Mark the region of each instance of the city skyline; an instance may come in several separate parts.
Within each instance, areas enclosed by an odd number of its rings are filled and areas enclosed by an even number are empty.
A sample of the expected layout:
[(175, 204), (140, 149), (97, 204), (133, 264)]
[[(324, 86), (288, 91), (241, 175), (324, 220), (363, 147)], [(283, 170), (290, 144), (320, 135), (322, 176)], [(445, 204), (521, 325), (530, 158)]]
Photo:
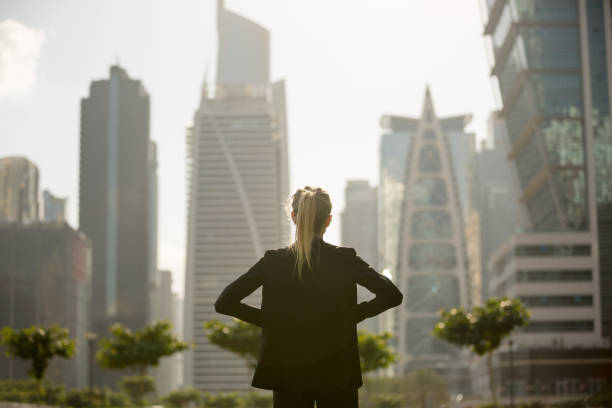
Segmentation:
[[(481, 35), (480, 19), (477, 1), (461, 7), (450, 1), (431, 4), (400, 5), (389, 1), (366, 4), (313, 2), (308, 4), (274, 2), (257, 4), (244, 1), (227, 1), (227, 7), (266, 26), (272, 32), (271, 77), (287, 77), (287, 99), (291, 190), (306, 184), (319, 184), (331, 191), (334, 219), (326, 236), (330, 242), (340, 243), (340, 213), (344, 206), (343, 192), (345, 180), (359, 178), (378, 184), (377, 152), (380, 135), (379, 116), (387, 112), (401, 112), (416, 115), (419, 111), (418, 97), (428, 81), (438, 102), (439, 113), (446, 116), (470, 111), (475, 113), (476, 134), (483, 138), (486, 118), (493, 105)], [(62, 167), (58, 163), (76, 163), (78, 151), (78, 98), (84, 97), (89, 80), (104, 77), (108, 68), (117, 58), (133, 77), (142, 79), (152, 97), (152, 138), (158, 143), (160, 184), (160, 267), (173, 270), (175, 289), (182, 293), (185, 238), (185, 207), (171, 197), (184, 196), (184, 128), (198, 99), (203, 73), (208, 65), (210, 82), (215, 74), (215, 1), (199, 3), (186, 1), (173, 7), (162, 2), (145, 7), (137, 3), (126, 5), (110, 2), (108, 8), (99, 6), (84, 11), (79, 4), (61, 3), (52, 9), (46, 6), (30, 7), (28, 2), (0, 5), (2, 14), (44, 34), (37, 79), (28, 93), (0, 96), (0, 108), (10, 113), (0, 124), (0, 135), (16, 135), (3, 142), (7, 155), (25, 155), (38, 165), (43, 175), (41, 187), (69, 199), (68, 221), (74, 226), (78, 206), (76, 164)], [(23, 123), (23, 107), (27, 104), (54, 134), (56, 148), (48, 145), (41, 127), (35, 123)], [(109, 21), (108, 35), (93, 34), (87, 41), (74, 34), (78, 29), (101, 27), (102, 19)], [(329, 153), (340, 151), (347, 143), (354, 149), (350, 158), (340, 169)], [(65, 24), (58, 10), (70, 6), (83, 15), (83, 21)], [(355, 18), (343, 24), (343, 30), (336, 30), (337, 20), (349, 9)], [(429, 55), (432, 47), (443, 51), (429, 57), (429, 64), (413, 64), (419, 55)], [(66, 67), (64, 61), (74, 52), (91, 55)], [(310, 33), (305, 20), (317, 19), (320, 32)], [(324, 156), (326, 161), (313, 168), (309, 157)], [(45, 154), (50, 147), (61, 160), (52, 159)], [(371, 26), (370, 37), (363, 37), (363, 25)], [(418, 39), (424, 33), (432, 40), (426, 45)], [(178, 27), (174, 21), (198, 21)], [(410, 55), (396, 51), (407, 46), (411, 49)], [(446, 30), (454, 30), (458, 34), (449, 39)], [(453, 60), (454, 70), (448, 71), (448, 59)], [(97, 46), (95, 54), (91, 54), (90, 44)], [(48, 105), (52, 93), (54, 104)], [(330, 65), (320, 64), (329, 59)]]

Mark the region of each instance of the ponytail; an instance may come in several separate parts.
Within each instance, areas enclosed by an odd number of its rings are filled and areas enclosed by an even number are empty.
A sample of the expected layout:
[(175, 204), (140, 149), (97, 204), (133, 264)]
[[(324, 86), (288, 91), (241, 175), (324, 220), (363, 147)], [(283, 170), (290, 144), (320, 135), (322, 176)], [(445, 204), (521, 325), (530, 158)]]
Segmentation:
[(298, 189), (293, 196), (292, 210), (294, 214), (296, 227), (295, 240), (291, 247), (295, 256), (295, 269), (300, 280), (303, 280), (303, 273), (304, 269), (312, 270), (313, 261), (312, 256), (312, 247), (313, 239), (323, 233), (324, 225), (331, 211), (331, 202), (328, 194), (324, 189), (307, 186), (303, 189)]

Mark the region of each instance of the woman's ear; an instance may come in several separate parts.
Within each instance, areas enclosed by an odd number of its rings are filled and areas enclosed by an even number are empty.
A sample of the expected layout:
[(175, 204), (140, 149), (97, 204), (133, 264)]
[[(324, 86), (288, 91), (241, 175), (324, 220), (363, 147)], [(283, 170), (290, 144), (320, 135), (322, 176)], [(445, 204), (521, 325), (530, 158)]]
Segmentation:
[(294, 211), (291, 211), (291, 218), (294, 224), (296, 223), (295, 215)]
[(327, 218), (325, 225), (325, 229), (326, 228), (330, 225), (332, 219), (332, 215), (330, 214)]

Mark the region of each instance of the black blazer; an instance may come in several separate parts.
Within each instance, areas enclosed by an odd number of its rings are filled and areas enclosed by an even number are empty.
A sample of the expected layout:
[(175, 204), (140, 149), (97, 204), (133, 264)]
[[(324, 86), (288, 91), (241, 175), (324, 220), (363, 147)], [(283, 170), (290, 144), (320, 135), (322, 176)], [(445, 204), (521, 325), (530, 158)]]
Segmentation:
[[(357, 343), (356, 323), (402, 303), (402, 294), (390, 280), (378, 273), (358, 256), (354, 249), (334, 246), (316, 237), (313, 243), (314, 268), (303, 272), (303, 281), (299, 281), (294, 270), (295, 258), (289, 248), (267, 251), (263, 257), (243, 275), (226, 287), (215, 303), (215, 310), (220, 313), (236, 317), (241, 320), (262, 327), (262, 332), (260, 353), (252, 384), (256, 387), (271, 389), (287, 387), (315, 388), (360, 387), (362, 382)], [(255, 308), (240, 302), (259, 287), (263, 285), (261, 309)], [(357, 284), (364, 286), (376, 295), (375, 299), (357, 304)]]

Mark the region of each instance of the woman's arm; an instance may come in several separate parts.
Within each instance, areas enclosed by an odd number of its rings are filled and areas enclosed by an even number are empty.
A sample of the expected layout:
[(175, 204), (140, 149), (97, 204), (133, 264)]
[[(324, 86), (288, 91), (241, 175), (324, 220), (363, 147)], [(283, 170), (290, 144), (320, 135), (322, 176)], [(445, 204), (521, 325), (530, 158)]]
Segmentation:
[(250, 306), (242, 302), (242, 300), (256, 290), (263, 282), (263, 276), (265, 265), (265, 255), (255, 264), (248, 271), (226, 287), (222, 292), (215, 303), (215, 311), (219, 313), (232, 316), (244, 321), (262, 327), (262, 313), (261, 309)]
[(403, 295), (395, 285), (386, 277), (376, 271), (361, 258), (356, 253), (354, 249), (348, 248), (350, 252), (349, 256), (351, 260), (350, 265), (350, 271), (353, 276), (356, 283), (366, 288), (375, 294), (375, 298), (369, 301), (359, 303), (357, 306), (357, 323), (367, 318), (375, 316), (393, 307), (400, 305), (403, 299)]

